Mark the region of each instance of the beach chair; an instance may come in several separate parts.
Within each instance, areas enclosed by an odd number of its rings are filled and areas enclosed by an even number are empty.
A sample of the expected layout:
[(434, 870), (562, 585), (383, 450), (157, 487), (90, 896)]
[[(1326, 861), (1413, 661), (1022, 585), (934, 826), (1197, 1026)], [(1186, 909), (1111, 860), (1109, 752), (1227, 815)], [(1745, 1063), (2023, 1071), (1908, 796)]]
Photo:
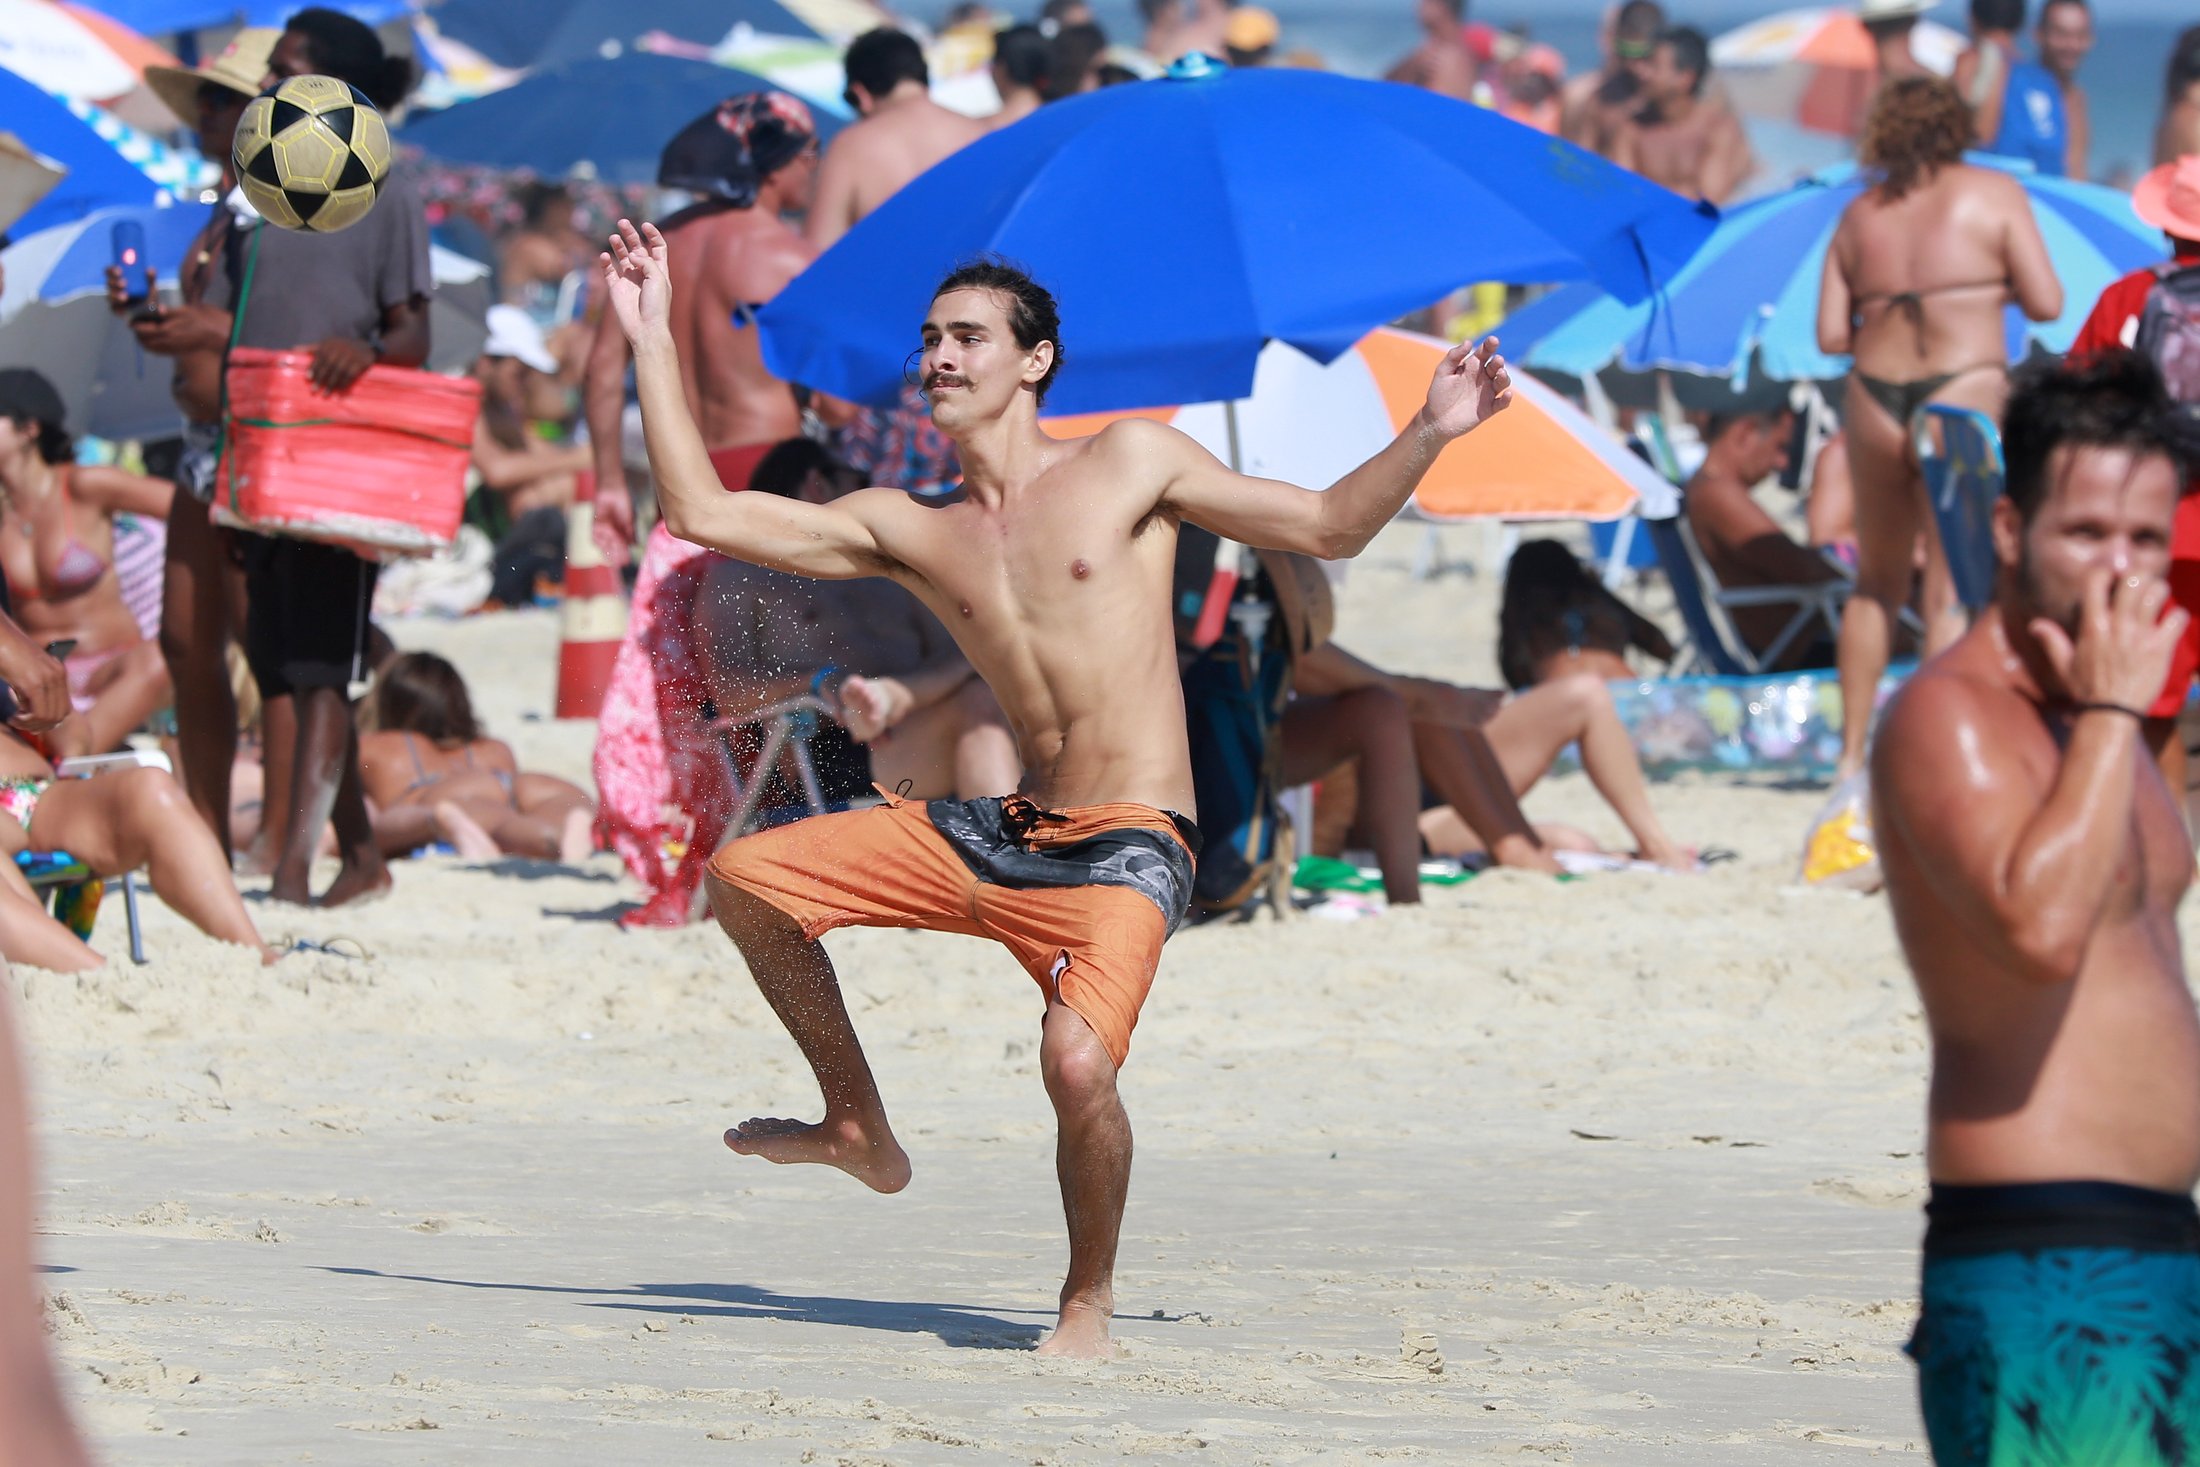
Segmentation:
[(1958, 601), (1974, 615), (1992, 599), (1997, 566), (1991, 528), (1993, 508), (2002, 491), (2006, 477), (1999, 433), (1991, 418), (1975, 409), (1930, 403), (1912, 421), (1913, 442)]
[(721, 721), (720, 727), (727, 731), (752, 727), (760, 732), (761, 746), (744, 777), (737, 767), (734, 773), (739, 799), (723, 838), (731, 842), (759, 827), (762, 797), (783, 753), (791, 757), (804, 802), (803, 815), (826, 813), (832, 808), (820, 787), (808, 745), (817, 730), (819, 717), (830, 717), (832, 710), (821, 698), (805, 695), (767, 708), (749, 716)]
[[(17, 854), (16, 864), (34, 891), (52, 910), (74, 890), (101, 879), (90, 868), (67, 852), (40, 853), (27, 851)], [(127, 750), (120, 753), (67, 759), (55, 766), (58, 779), (88, 778), (109, 769), (145, 767), (172, 773), (172, 765), (164, 753), (148, 750)], [(127, 871), (119, 877), (124, 900), (131, 960), (140, 966), (148, 962), (143, 937), (135, 874)]]
[[(1837, 636), (1841, 612), (1852, 586), (1846, 579), (1805, 585), (1724, 588), (1708, 568), (1683, 515), (1641, 521), (1656, 549), (1689, 640), (1670, 672), (1676, 676), (1696, 672), (1728, 676), (1755, 676), (1774, 665), (1792, 647), (1821, 627), (1828, 636)], [(1762, 653), (1752, 651), (1731, 622), (1730, 611), (1747, 607), (1793, 608), (1782, 629)]]

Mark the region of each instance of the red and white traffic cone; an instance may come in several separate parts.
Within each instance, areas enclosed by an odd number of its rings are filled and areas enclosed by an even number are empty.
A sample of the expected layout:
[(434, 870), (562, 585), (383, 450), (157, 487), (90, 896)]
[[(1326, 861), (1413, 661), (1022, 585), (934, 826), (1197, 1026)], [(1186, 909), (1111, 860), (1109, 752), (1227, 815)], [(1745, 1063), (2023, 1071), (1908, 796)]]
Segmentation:
[(568, 515), (568, 537), (562, 618), (563, 626), (554, 712), (556, 718), (594, 719), (600, 716), (616, 659), (627, 629), (628, 608), (618, 572), (605, 560), (592, 536), (596, 485), (594, 473), (583, 473)]

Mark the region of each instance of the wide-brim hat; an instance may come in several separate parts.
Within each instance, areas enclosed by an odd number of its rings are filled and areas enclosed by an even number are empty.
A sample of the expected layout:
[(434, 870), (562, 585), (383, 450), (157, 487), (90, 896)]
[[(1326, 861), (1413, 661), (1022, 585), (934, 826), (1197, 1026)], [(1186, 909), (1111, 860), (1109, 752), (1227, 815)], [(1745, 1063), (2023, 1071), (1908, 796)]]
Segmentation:
[(1867, 22), (1915, 18), (1938, 6), (1939, 0), (1860, 0), (1857, 12), (1859, 20)]
[(271, 27), (249, 27), (240, 29), (217, 56), (195, 68), (159, 65), (148, 66), (144, 73), (147, 85), (187, 128), (197, 122), (197, 95), (200, 85), (211, 82), (251, 98), (261, 93), (268, 71), (270, 54), (283, 32)]
[(2141, 178), (2132, 191), (2133, 209), (2142, 220), (2182, 240), (2200, 240), (2200, 155), (2189, 154), (2155, 168)]

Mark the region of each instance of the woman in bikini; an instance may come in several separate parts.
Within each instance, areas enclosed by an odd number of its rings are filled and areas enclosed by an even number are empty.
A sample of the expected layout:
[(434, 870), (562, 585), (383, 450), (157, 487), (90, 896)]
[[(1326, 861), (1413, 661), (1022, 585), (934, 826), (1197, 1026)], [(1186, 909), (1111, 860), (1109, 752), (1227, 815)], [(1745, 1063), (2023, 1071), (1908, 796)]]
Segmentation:
[(2009, 385), (2004, 307), (2013, 301), (2032, 320), (2051, 320), (2061, 312), (2062, 293), (2022, 186), (2010, 175), (1961, 162), (1973, 129), (1970, 109), (1948, 82), (1922, 76), (1893, 81), (1881, 93), (1867, 122), (1858, 157), (1875, 181), (1843, 213), (1827, 253), (1817, 325), (1820, 347), (1829, 354), (1853, 354), (1854, 367), (1843, 407), (1854, 493), (1858, 580), (1844, 614), (1837, 653), (1844, 706), (1843, 778), (1862, 768), (1877, 684), (1887, 667), (1895, 618), (1910, 599), (1918, 546), (1926, 546), (1921, 598), (1929, 656), (1961, 635), (1962, 620), (1910, 437), (1913, 420), (1926, 403), (1941, 402), (1981, 410), (1998, 423)]
[(126, 602), (114, 569), (118, 512), (165, 520), (174, 485), (116, 469), (75, 465), (60, 398), (47, 379), (32, 369), (0, 369), (0, 560), (22, 627), (36, 642), (74, 644), (64, 657), (77, 716), (56, 732), (55, 746), (70, 754), (111, 751), (170, 699), (170, 682), (156, 643)]
[(502, 853), (577, 865), (593, 852), (594, 804), (583, 790), (555, 776), (519, 772), (510, 745), (482, 736), (461, 674), (447, 661), (429, 652), (398, 655), (379, 673), (372, 704), (374, 729), (362, 735), (361, 762), (367, 795), (374, 805), (376, 836), (386, 855), (401, 855), (440, 840), (468, 859), (490, 859)]
[(172, 909), (213, 938), (252, 949), (268, 962), (277, 954), (263, 942), (248, 913), (214, 835), (193, 809), (176, 780), (163, 769), (134, 768), (69, 779), (56, 778), (52, 763), (27, 736), (10, 730), (0, 733), (0, 951), (8, 960), (57, 971), (80, 971), (101, 966), (103, 959), (46, 912), (11, 859), (18, 853), (67, 851), (104, 878), (144, 868), (155, 893)]

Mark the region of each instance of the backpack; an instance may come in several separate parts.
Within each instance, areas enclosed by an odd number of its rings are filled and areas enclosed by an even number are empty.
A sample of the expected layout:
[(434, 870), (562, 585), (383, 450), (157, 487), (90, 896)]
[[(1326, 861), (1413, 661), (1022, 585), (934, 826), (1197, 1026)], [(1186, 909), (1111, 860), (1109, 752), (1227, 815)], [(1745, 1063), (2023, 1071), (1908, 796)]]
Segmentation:
[(2188, 428), (2200, 429), (2200, 265), (2163, 266), (2146, 299), (2133, 343), (2135, 349), (2156, 364), (2171, 398), (2179, 404)]
[(1198, 822), (1204, 843), (1195, 869), (1194, 906), (1207, 914), (1250, 911), (1262, 893), (1273, 893), (1296, 863), (1288, 824), (1278, 804), (1282, 714), (1289, 694), (1293, 646), (1292, 628), (1267, 574), (1250, 574), (1238, 583), (1220, 638), (1203, 650), (1192, 646), (1191, 627), (1197, 622), (1216, 553), (1216, 537), (1187, 524), (1180, 529), (1176, 579), (1178, 642)]

